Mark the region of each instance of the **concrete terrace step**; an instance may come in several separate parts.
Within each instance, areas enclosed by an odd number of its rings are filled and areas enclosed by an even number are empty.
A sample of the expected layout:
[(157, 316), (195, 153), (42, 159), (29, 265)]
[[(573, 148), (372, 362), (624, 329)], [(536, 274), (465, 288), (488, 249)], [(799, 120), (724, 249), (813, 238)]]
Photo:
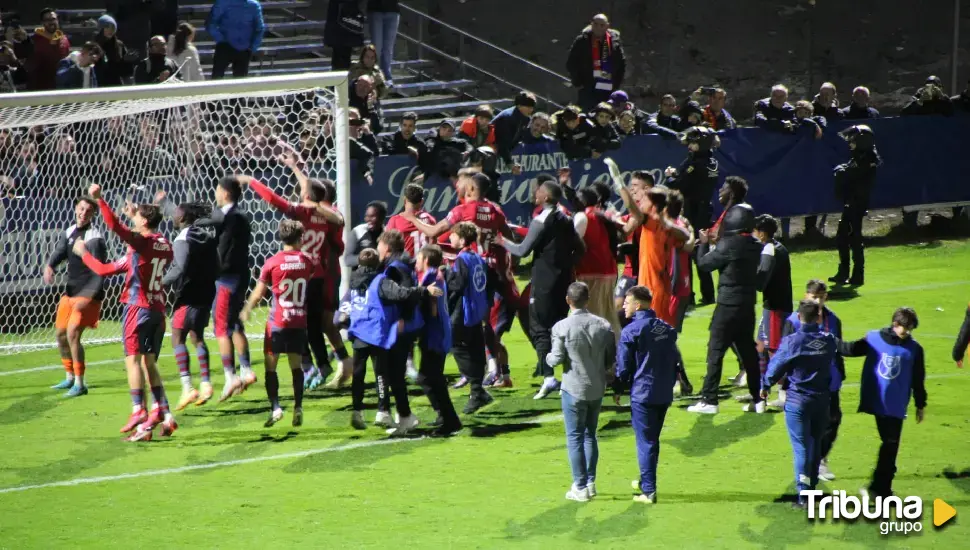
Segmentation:
[(384, 116), (393, 119), (409, 111), (419, 114), (434, 114), (443, 113), (447, 114), (460, 113), (464, 113), (473, 110), (480, 105), (488, 104), (496, 108), (504, 108), (512, 104), (512, 99), (497, 99), (493, 100), (473, 101), (456, 102), (443, 104), (435, 104), (423, 106), (391, 108), (384, 109)]
[[(316, 52), (322, 50), (323, 47), (322, 42), (305, 43), (274, 45), (266, 46), (262, 45), (256, 55), (261, 57), (268, 56), (298, 54)], [(214, 54), (214, 47), (210, 45), (209, 47), (199, 47), (199, 53), (203, 60), (211, 60)]]
[[(427, 104), (446, 104), (461, 100), (460, 94), (436, 93), (409, 97), (392, 97), (386, 98), (381, 101), (382, 108), (397, 108), (414, 107)], [(392, 93), (396, 91), (397, 85)]]
[[(304, 0), (270, 0), (261, 2), (261, 4), (264, 14), (274, 9), (291, 9), (293, 10), (311, 7), (311, 2)], [(96, 18), (106, 12), (103, 8), (95, 8), (93, 9), (56, 9), (59, 17), (70, 19)], [(179, 7), (179, 15), (185, 15), (207, 13), (211, 10), (212, 4), (201, 4), (183, 5)]]
[[(251, 62), (249, 76), (266, 76), (298, 73), (316, 71), (328, 71), (332, 70), (330, 57), (276, 59), (275, 57), (261, 57)], [(419, 68), (431, 63), (427, 60), (414, 60), (412, 61), (396, 61), (392, 63), (395, 83), (401, 83), (402, 87), (419, 76), (405, 70), (409, 68)], [(207, 76), (210, 67), (205, 67)]]
[(421, 93), (445, 90), (457, 90), (474, 84), (471, 80), (438, 81), (431, 81), (417, 82), (399, 85), (395, 79), (395, 85), (393, 92), (401, 95), (408, 96)]
[[(317, 30), (322, 33), (324, 25), (324, 21), (292, 21), (292, 16), (283, 14), (277, 15), (264, 16), (268, 20), (265, 25), (265, 32), (270, 33), (290, 32), (304, 30)], [(71, 23), (62, 25), (61, 30), (67, 35), (88, 34), (92, 36), (97, 32), (97, 26), (84, 23)], [(202, 36), (209, 36), (205, 29), (205, 20), (200, 20), (191, 22), (196, 29), (197, 35)]]
[[(269, 47), (292, 45), (302, 45), (307, 44), (312, 45), (317, 48), (322, 48), (323, 36), (304, 35), (299, 36), (269, 37), (263, 37), (262, 45), (259, 51), (262, 52), (264, 48)], [(216, 43), (210, 40), (196, 41), (195, 44), (201, 53), (204, 51), (214, 51)]]

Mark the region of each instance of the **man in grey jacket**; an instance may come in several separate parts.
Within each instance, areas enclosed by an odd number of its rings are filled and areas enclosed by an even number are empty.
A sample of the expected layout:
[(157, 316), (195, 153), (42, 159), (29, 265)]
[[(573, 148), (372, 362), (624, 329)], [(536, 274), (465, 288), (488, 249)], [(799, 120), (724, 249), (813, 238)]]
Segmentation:
[(609, 321), (592, 314), (586, 309), (589, 298), (589, 289), (586, 284), (577, 282), (568, 287), (566, 301), (570, 309), (569, 316), (552, 327), (552, 351), (545, 356), (548, 366), (564, 365), (561, 394), (569, 460), (573, 478), (573, 484), (565, 496), (570, 500), (586, 502), (595, 495), (595, 477), (598, 458), (597, 427), (602, 398), (615, 362), (616, 352), (615, 337)]

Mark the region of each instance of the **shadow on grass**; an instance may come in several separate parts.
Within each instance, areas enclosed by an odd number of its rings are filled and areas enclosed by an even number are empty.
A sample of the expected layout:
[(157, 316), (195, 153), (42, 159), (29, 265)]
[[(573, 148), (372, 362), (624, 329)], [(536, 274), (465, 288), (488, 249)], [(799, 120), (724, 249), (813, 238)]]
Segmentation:
[[(837, 524), (842, 530), (828, 534), (821, 534), (816, 531), (815, 520), (810, 520), (806, 511), (791, 508), (790, 501), (766, 503), (756, 507), (753, 511), (759, 518), (769, 520), (768, 525), (760, 532), (756, 531), (752, 524), (746, 521), (741, 523), (738, 529), (740, 538), (751, 544), (767, 550), (783, 549), (792, 546), (804, 547), (808, 542), (817, 547), (832, 545), (842, 545), (854, 543), (866, 548), (888, 548), (891, 538), (880, 535), (878, 523), (859, 520), (851, 522), (847, 521)], [(922, 532), (911, 533), (906, 537), (922, 536)]]
[[(397, 457), (413, 452), (418, 448), (441, 443), (445, 440), (424, 438), (417, 434), (408, 439), (421, 439), (421, 441), (409, 441), (391, 442), (391, 440), (375, 440), (374, 443), (388, 441), (387, 443), (312, 454), (298, 458), (282, 466), (282, 471), (286, 473), (298, 474), (355, 470), (369, 470), (371, 466), (380, 461)], [(336, 443), (333, 447), (343, 447), (357, 443), (365, 444), (368, 442), (350, 439)]]
[(956, 471), (949, 468), (943, 471), (940, 475), (948, 480), (953, 486), (955, 488), (965, 493), (970, 493), (970, 467), (961, 471)]
[(559, 506), (546, 511), (523, 522), (511, 520), (506, 525), (506, 540), (517, 540), (560, 535), (564, 533), (571, 533), (573, 539), (579, 542), (596, 542), (606, 539), (631, 537), (648, 526), (646, 518), (648, 507), (633, 502), (623, 511), (603, 520), (589, 518), (579, 521), (577, 515), (583, 506), (590, 505), (576, 502), (567, 502)]
[(63, 399), (62, 393), (48, 390), (51, 393), (36, 393), (14, 402), (0, 413), (0, 425), (7, 425), (23, 423), (37, 418), (50, 409), (54, 408), (57, 404), (59, 399)]
[(667, 443), (679, 449), (683, 454), (693, 457), (708, 456), (718, 449), (761, 434), (770, 429), (775, 422), (776, 415), (758, 414), (745, 414), (735, 417), (725, 424), (714, 426), (714, 415), (699, 415), (686, 437), (680, 439), (666, 440)]
[(466, 423), (465, 426), (469, 431), (471, 437), (484, 438), (490, 438), (510, 434), (522, 432), (542, 427), (542, 424), (532, 423), (514, 423), (492, 424), (486, 424)]

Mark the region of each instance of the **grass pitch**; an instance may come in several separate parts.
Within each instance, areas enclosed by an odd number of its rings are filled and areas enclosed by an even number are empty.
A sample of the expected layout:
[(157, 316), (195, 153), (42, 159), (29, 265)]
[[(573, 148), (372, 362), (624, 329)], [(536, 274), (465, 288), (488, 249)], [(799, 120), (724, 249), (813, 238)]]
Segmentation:
[[(916, 336), (927, 352), (929, 406), (924, 424), (905, 421), (895, 486), (897, 494), (924, 498), (921, 533), (881, 536), (876, 522), (810, 522), (803, 513), (772, 501), (792, 489), (792, 456), (782, 414), (744, 415), (732, 400), (724, 400), (718, 416), (697, 416), (680, 410), (693, 401), (676, 401), (662, 433), (657, 506), (634, 504), (629, 484), (638, 474), (628, 409), (605, 404), (600, 423), (599, 497), (587, 505), (563, 500), (570, 481), (558, 398), (533, 401), (536, 381), (529, 378), (536, 358), (517, 325), (508, 338), (515, 389), (494, 391), (496, 403), (465, 421), (467, 429), (452, 439), (413, 438), (389, 441), (377, 427), (360, 433), (350, 428), (350, 391), (308, 393), (303, 428), (291, 429), (288, 416), (274, 428), (261, 427), (269, 410), (261, 382), (233, 402), (186, 409), (178, 416), (180, 429), (171, 440), (128, 445), (117, 434), (130, 406), (118, 344), (88, 348), (90, 395), (69, 401), (47, 387), (63, 377), (56, 352), (45, 351), (0, 358), (0, 548), (130, 548), (135, 541), (164, 548), (338, 547), (343, 548), (572, 548), (596, 545), (601, 548), (677, 547), (682, 548), (966, 548), (969, 531), (960, 514), (970, 511), (969, 374), (956, 369), (949, 354), (970, 294), (970, 243), (948, 241), (868, 250), (867, 284), (855, 294), (834, 293), (830, 306), (842, 318), (847, 339), (887, 324), (895, 307), (911, 304), (921, 316)], [(829, 463), (839, 479), (820, 488), (853, 492), (865, 484), (877, 457), (878, 438), (872, 417), (855, 413), (861, 360), (847, 360), (848, 381), (841, 395), (845, 417)], [(680, 342), (691, 378), (698, 388), (703, 376), (710, 306), (693, 311)], [(807, 279), (832, 274), (833, 251), (792, 254), (796, 297)], [(932, 527), (932, 500), (939, 497), (958, 509), (958, 517), (940, 531)], [(168, 342), (161, 363), (170, 399), (176, 402), (180, 386)], [(423, 421), (434, 419), (426, 400), (413, 387), (411, 403)], [(261, 380), (261, 343), (254, 342), (252, 356)], [(290, 396), (288, 372), (281, 370), (281, 394)], [(725, 360), (725, 379), (736, 371), (732, 354)], [(468, 390), (452, 391), (453, 400), (461, 408)], [(219, 388), (223, 377), (215, 367), (213, 381)]]

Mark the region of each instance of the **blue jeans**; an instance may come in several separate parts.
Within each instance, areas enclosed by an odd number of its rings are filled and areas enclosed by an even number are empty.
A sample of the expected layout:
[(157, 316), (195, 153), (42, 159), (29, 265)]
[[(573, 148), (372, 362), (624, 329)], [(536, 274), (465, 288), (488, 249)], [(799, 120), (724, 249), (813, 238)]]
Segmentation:
[(575, 486), (581, 489), (595, 481), (598, 454), (597, 429), (602, 400), (579, 400), (562, 390), (562, 408), (564, 419), (568, 456)]
[(669, 404), (654, 405), (635, 401), (631, 401), (631, 417), (635, 435), (636, 447), (640, 473), (640, 490), (645, 494), (650, 494), (656, 492), (656, 474), (659, 458), (660, 444), (659, 439)]
[(400, 13), (394, 12), (368, 12), (368, 19), (371, 41), (377, 51), (379, 64), (386, 80), (392, 80), (391, 63), (393, 59), (397, 32), (400, 20)]
[(796, 492), (814, 489), (818, 481), (818, 470), (822, 456), (821, 451), (822, 441), (829, 419), (829, 403), (827, 397), (797, 404), (785, 403), (785, 417), (794, 456), (794, 472)]

